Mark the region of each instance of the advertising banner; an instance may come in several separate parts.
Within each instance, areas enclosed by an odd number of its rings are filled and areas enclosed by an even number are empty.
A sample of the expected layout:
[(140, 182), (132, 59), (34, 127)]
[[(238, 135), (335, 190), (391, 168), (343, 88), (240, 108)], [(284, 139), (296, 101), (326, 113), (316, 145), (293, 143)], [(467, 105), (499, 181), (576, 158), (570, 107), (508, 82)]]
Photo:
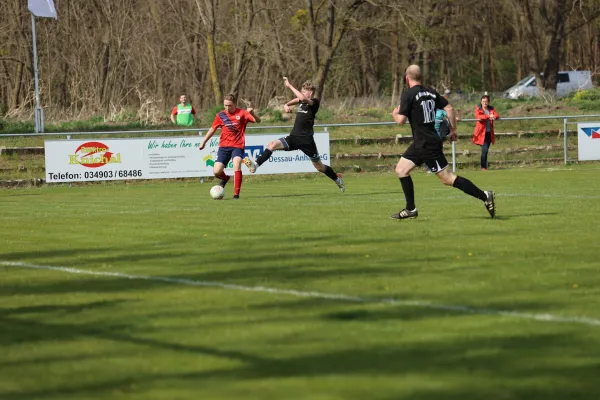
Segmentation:
[[(202, 136), (184, 136), (180, 137), (103, 139), (45, 140), (46, 183), (65, 182), (142, 179), (157, 179), (213, 176), (213, 167), (217, 157), (219, 137), (214, 135), (204, 149), (199, 151)], [(271, 174), (317, 172), (309, 158), (300, 151), (275, 151), (267, 162), (257, 170), (256, 174)], [(246, 135), (245, 154), (255, 160), (263, 151), (266, 144), (281, 137), (283, 135)], [(323, 162), (329, 165), (329, 133), (315, 133), (315, 141)], [(233, 174), (233, 164), (231, 161), (226, 168), (226, 174)], [(242, 170), (245, 175), (251, 174), (243, 163)]]
[(580, 161), (589, 160), (600, 160), (600, 121), (595, 123), (577, 123), (578, 131), (578, 158)]

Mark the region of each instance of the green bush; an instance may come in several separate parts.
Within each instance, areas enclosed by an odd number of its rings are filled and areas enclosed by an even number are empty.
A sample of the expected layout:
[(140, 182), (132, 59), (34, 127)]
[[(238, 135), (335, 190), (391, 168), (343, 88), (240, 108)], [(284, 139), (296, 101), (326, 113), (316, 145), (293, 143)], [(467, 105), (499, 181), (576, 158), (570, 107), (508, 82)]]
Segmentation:
[(203, 125), (212, 125), (213, 122), (215, 118), (216, 114), (223, 110), (223, 105), (217, 105), (210, 108), (205, 111), (201, 121)]
[(596, 88), (591, 90), (584, 90), (578, 91), (571, 95), (567, 100), (568, 104), (575, 106), (580, 110), (586, 112), (596, 112), (600, 111), (600, 105), (598, 102), (600, 99), (600, 88)]
[(332, 110), (324, 108), (320, 108), (314, 119), (324, 122), (332, 121), (334, 119), (335, 115), (335, 114)]
[(266, 111), (265, 109), (265, 114), (269, 114), (270, 116), (269, 121), (272, 122), (283, 122), (284, 120), (282, 112), (278, 109), (267, 109)]
[(596, 89), (586, 90), (581, 90), (574, 93), (571, 99), (571, 100), (575, 102), (584, 101), (596, 101), (600, 100), (600, 88), (594, 88)]
[(377, 119), (384, 119), (387, 115), (388, 111), (380, 108), (370, 108), (365, 111), (364, 115), (370, 117)]
[(138, 119), (137, 113), (133, 111), (126, 110), (122, 110), (116, 114), (112, 117), (112, 121), (117, 122), (130, 122), (137, 121)]
[(589, 112), (596, 112), (600, 111), (600, 106), (597, 101), (593, 100), (581, 100), (576, 103), (577, 107), (582, 111)]
[(17, 121), (3, 120), (3, 126), (0, 131), (4, 133), (34, 133), (34, 125), (33, 121)]

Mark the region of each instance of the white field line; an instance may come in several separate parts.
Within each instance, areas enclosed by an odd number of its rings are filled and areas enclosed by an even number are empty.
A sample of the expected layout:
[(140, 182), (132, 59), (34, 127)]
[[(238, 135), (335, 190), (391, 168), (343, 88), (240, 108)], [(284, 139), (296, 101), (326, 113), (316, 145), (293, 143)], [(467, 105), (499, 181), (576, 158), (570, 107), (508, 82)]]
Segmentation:
[(527, 313), (515, 311), (468, 307), (469, 306), (437, 304), (427, 301), (386, 298), (381, 299), (311, 291), (302, 291), (290, 289), (282, 289), (259, 286), (246, 286), (219, 282), (195, 280), (183, 278), (137, 275), (115, 272), (106, 272), (86, 270), (64, 267), (29, 264), (21, 262), (10, 262), (0, 261), (0, 265), (5, 266), (57, 271), (75, 274), (99, 276), (170, 283), (191, 286), (219, 288), (229, 290), (252, 292), (259, 292), (309, 298), (314, 298), (355, 303), (373, 303), (388, 304), (397, 306), (412, 307), (450, 311), (458, 313), (487, 315), (509, 317), (545, 322), (575, 324), (579, 324), (591, 326), (600, 326), (600, 319), (578, 316), (562, 316), (550, 314)]

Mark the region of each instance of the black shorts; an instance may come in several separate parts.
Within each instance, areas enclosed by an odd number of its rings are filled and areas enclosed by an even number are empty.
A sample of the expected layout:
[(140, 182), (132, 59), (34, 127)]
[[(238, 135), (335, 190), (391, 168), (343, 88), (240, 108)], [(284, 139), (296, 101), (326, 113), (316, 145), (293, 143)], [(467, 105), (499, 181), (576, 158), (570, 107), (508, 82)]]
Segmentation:
[(430, 170), (435, 173), (439, 172), (448, 167), (448, 162), (443, 153), (443, 147), (441, 141), (439, 144), (429, 143), (422, 144), (417, 147), (414, 142), (413, 142), (402, 155), (402, 158), (408, 159), (418, 166), (425, 163)]
[(312, 162), (319, 162), (321, 158), (318, 152), (315, 141), (313, 136), (298, 136), (288, 135), (290, 136), (283, 137), (279, 139), (283, 145), (285, 151), (291, 151), (298, 150), (302, 151), (305, 155), (309, 157)]

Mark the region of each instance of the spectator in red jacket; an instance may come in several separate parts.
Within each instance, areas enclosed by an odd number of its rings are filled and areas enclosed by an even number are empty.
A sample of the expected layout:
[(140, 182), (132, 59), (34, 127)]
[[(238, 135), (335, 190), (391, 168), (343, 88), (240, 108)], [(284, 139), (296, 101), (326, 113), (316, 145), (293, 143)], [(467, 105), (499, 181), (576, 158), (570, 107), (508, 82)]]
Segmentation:
[(473, 136), (472, 142), (482, 147), (481, 160), (481, 168), (483, 171), (487, 170), (488, 164), (487, 157), (490, 146), (495, 143), (494, 128), (494, 121), (501, 118), (495, 110), (490, 104), (490, 98), (487, 94), (481, 97), (481, 104), (475, 107), (475, 119), (477, 120)]

